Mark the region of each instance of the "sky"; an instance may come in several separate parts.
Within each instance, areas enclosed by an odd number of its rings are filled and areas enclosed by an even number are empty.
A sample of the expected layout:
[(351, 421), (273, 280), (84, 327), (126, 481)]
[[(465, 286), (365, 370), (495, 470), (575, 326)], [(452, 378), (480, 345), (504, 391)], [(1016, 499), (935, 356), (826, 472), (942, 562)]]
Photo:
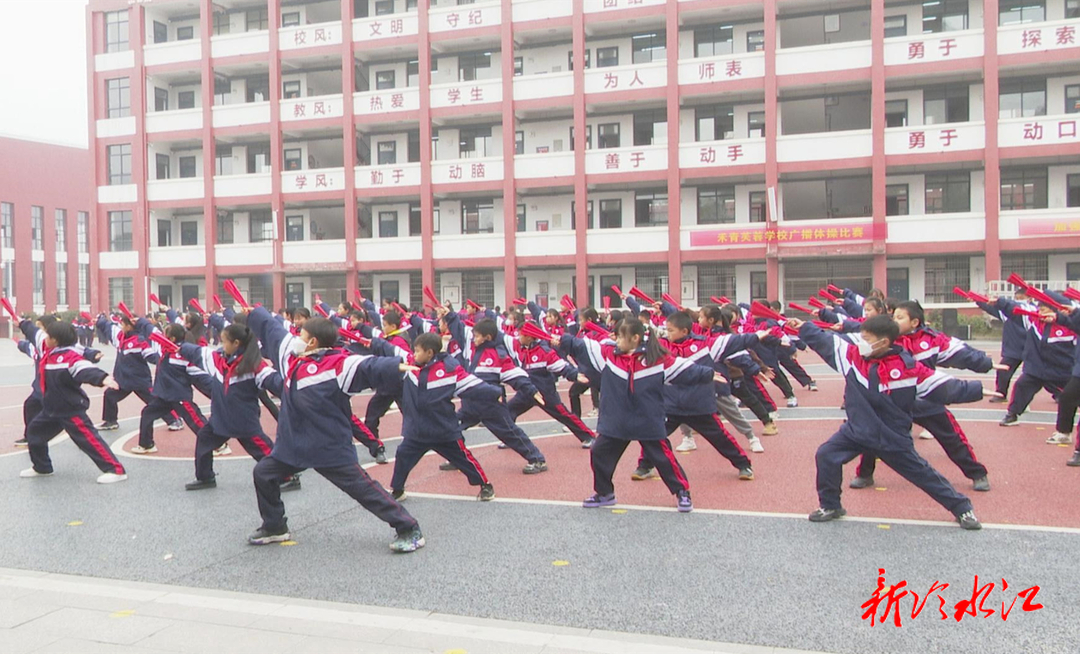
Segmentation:
[(88, 142), (87, 78), (85, 12), (87, 0), (0, 0), (0, 79), (0, 134), (14, 137), (87, 147)]

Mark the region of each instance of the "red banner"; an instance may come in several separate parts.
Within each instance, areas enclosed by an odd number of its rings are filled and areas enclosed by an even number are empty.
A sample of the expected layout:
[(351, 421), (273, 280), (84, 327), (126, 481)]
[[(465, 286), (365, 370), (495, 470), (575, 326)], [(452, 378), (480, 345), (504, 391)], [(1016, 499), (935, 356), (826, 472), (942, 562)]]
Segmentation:
[(1080, 220), (1074, 219), (1019, 219), (1019, 236), (1066, 235), (1080, 235)]
[(763, 223), (723, 229), (698, 230), (690, 233), (690, 247), (707, 247), (726, 244), (761, 244), (771, 242), (790, 243), (835, 242), (873, 240), (875, 236), (875, 225), (870, 222), (829, 227), (818, 224), (812, 226), (798, 227), (785, 226), (767, 229)]

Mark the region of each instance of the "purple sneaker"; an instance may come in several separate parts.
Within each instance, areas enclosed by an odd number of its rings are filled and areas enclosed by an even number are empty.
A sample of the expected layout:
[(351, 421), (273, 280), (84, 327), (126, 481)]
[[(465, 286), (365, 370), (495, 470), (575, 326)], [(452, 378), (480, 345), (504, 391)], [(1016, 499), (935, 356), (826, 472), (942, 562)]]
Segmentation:
[(612, 506), (616, 504), (616, 500), (614, 494), (604, 495), (595, 494), (584, 500), (582, 504), (584, 508), (595, 508)]
[(683, 490), (677, 493), (677, 510), (684, 513), (692, 511), (693, 507), (690, 495), (688, 491)]

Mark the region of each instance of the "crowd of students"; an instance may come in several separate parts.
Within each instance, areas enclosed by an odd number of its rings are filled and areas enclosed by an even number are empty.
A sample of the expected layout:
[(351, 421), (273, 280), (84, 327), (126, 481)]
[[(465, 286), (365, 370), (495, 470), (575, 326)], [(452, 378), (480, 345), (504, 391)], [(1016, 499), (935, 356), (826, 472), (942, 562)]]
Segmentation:
[[(158, 312), (136, 317), (122, 304), (117, 312), (65, 322), (52, 315), (20, 320), (20, 349), (36, 363), (32, 392), (24, 404), (24, 436), (32, 464), (21, 477), (53, 475), (48, 442), (63, 430), (100, 468), (99, 484), (124, 481), (128, 473), (99, 432), (118, 428), (118, 404), (133, 393), (144, 402), (135, 454), (155, 453), (154, 424), (161, 419), (174, 431), (189, 427), (196, 435), (193, 492), (217, 487), (213, 456), (226, 453), (233, 438), (256, 460), (253, 477), (262, 524), (248, 539), (256, 546), (290, 539), (281, 492), (300, 489), (302, 471), (313, 469), (396, 530), (393, 551), (413, 552), (426, 542), (417, 522), (402, 505), (410, 471), (431, 450), (446, 460), (439, 468), (460, 471), (485, 502), (496, 497), (493, 483), (466, 445), (462, 432), (480, 423), (524, 460), (523, 474), (536, 476), (549, 470), (544, 454), (516, 421), (535, 406), (566, 428), (589, 451), (594, 493), (582, 502), (587, 509), (615, 505), (614, 471), (631, 441), (640, 447), (633, 480), (661, 477), (682, 513), (693, 510), (689, 481), (675, 454), (696, 449), (695, 433), (728, 460), (742, 481), (755, 479), (750, 458), (724, 424), (743, 435), (752, 454), (765, 448), (739, 407), (747, 408), (768, 435), (778, 434), (777, 406), (765, 382), (779, 389), (788, 407), (799, 406), (788, 372), (805, 390), (817, 391), (816, 383), (800, 364), (796, 353), (810, 349), (843, 376), (846, 421), (816, 452), (818, 507), (808, 518), (817, 523), (841, 517), (842, 465), (862, 457), (850, 488), (872, 487), (875, 464), (879, 459), (946, 507), (964, 529), (981, 528), (970, 501), (915, 451), (911, 424), (925, 428), (922, 437), (936, 439), (977, 491), (990, 491), (988, 473), (947, 405), (981, 400), (1009, 403), (1002, 425), (1014, 425), (1041, 388), (1058, 401), (1057, 426), (1047, 443), (1070, 444), (1080, 392), (1080, 294), (1038, 290), (1015, 277), (1016, 295), (994, 300), (956, 289), (1004, 324), (1000, 361), (928, 326), (923, 308), (915, 301), (894, 302), (875, 289), (866, 297), (830, 285), (808, 307), (788, 305), (812, 320), (784, 316), (779, 303), (736, 304), (722, 297), (698, 309), (679, 307), (669, 295), (657, 302), (635, 287), (625, 294), (613, 287), (628, 309), (578, 309), (567, 295), (551, 310), (521, 299), (505, 312), (490, 310), (468, 299), (458, 312), (425, 289), (425, 307), (410, 311), (387, 299), (380, 308), (364, 297), (332, 307), (317, 297), (313, 309), (269, 310), (249, 307), (233, 284), (230, 291), (240, 307), (207, 312), (195, 301), (187, 314), (156, 302)], [(380, 433), (380, 420), (395, 403), (403, 420), (389, 490), (373, 480), (359, 463), (353, 440), (363, 444), (378, 464), (388, 463)], [(996, 391), (945, 375), (938, 368), (997, 371)], [(105, 387), (102, 421), (95, 427), (89, 416), (85, 384)], [(93, 335), (117, 348), (111, 375), (95, 365), (102, 353), (92, 347)], [(373, 389), (363, 421), (353, 413), (349, 397)], [(260, 406), (278, 422), (275, 438), (264, 432)], [(209, 419), (196, 405), (194, 389), (210, 399)], [(570, 381), (569, 408), (556, 388), (559, 379)], [(594, 412), (583, 415), (581, 397), (590, 393)], [(683, 441), (673, 449), (668, 437), (682, 429)], [(1079, 440), (1068, 466), (1080, 466)], [(1022, 371), (1006, 401), (1013, 374)], [(583, 419), (597, 416), (595, 430)]]

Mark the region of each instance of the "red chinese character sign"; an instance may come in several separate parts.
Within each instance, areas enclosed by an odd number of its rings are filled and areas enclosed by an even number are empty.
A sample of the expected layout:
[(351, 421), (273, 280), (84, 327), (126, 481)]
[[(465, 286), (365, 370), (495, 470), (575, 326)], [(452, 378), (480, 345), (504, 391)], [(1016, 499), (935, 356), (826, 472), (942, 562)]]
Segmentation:
[(794, 244), (803, 243), (861, 241), (873, 240), (877, 229), (871, 221), (863, 223), (848, 223), (834, 226), (818, 223), (812, 225), (798, 226), (791, 223), (769, 229), (762, 223), (748, 224), (730, 228), (698, 230), (690, 233), (690, 247), (713, 247), (725, 245), (762, 244), (773, 242)]
[(1080, 25), (1080, 21), (1072, 21), (1064, 25), (1037, 27), (1027, 24), (1004, 26), (999, 29), (999, 54), (1011, 54), (1063, 49), (1077, 47), (1077, 30)]
[(1062, 217), (1058, 218), (1036, 218), (1019, 220), (1019, 233), (1020, 237), (1031, 236), (1080, 236), (1080, 217)]
[(334, 23), (324, 25), (300, 26), (281, 30), (280, 49), (285, 50), (336, 45), (342, 43), (342, 35), (340, 27)]

